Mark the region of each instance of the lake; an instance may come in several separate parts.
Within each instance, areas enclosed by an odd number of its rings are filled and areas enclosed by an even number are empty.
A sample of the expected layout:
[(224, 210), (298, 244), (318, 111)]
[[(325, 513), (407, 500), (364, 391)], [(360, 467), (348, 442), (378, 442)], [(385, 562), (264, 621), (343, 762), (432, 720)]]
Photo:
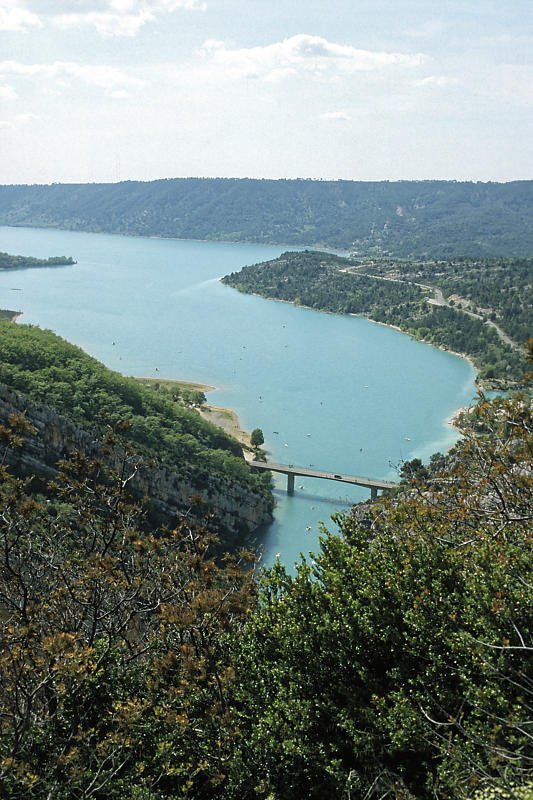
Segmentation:
[[(0, 227), (0, 251), (39, 257), (70, 254), (78, 263), (73, 266), (0, 271), (0, 307), (23, 311), (18, 324), (30, 323), (54, 330), (112, 368), (126, 375), (175, 378), (208, 384), (218, 388), (208, 395), (208, 403), (235, 409), (245, 429), (262, 428), (270, 461), (395, 481), (400, 462), (417, 457), (427, 460), (434, 451), (446, 451), (458, 437), (447, 421), (457, 408), (469, 404), (475, 395), (474, 370), (466, 360), (413, 340), (405, 334), (361, 318), (328, 314), (242, 294), (220, 283), (219, 278), (246, 265), (277, 257), (287, 247), (127, 237), (41, 229)], [(286, 497), (286, 477), (275, 477), (277, 506), (273, 523), (257, 533), (256, 541), (264, 550), (264, 562), (271, 565), (277, 554), (289, 566), (303, 553), (316, 549), (322, 521), (332, 530), (331, 514), (369, 496), (369, 490), (329, 481), (296, 478), (295, 496)]]

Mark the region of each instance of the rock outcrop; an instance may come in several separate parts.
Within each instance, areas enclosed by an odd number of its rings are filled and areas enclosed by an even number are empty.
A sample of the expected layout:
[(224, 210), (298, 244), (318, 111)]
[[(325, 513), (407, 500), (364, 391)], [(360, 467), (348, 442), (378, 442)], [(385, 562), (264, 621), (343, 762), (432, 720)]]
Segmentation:
[[(201, 505), (202, 514), (207, 510), (215, 514), (214, 525), (224, 545), (229, 548), (237, 546), (247, 534), (271, 519), (270, 513), (272, 505), (269, 498), (223, 476), (206, 473), (199, 475), (188, 469), (180, 469), (179, 473), (163, 467), (141, 467), (129, 485), (136, 496), (147, 496), (157, 509), (169, 516), (177, 513), (194, 515), (196, 506), (190, 502), (192, 496), (200, 497), (204, 501)], [(21, 472), (49, 479), (57, 474), (56, 463), (76, 450), (84, 452), (90, 458), (101, 457), (102, 442), (92, 434), (79, 428), (69, 420), (44, 404), (36, 403), (0, 383), (0, 423), (6, 423), (10, 414), (23, 412), (28, 420), (36, 429), (36, 434), (25, 437), (22, 448), (7, 452), (6, 461)]]

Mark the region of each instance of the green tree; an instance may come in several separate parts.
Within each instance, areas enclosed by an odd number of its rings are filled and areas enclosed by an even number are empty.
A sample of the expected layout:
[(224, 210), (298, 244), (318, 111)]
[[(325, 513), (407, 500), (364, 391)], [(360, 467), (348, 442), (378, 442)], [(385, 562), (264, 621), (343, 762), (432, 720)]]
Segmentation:
[(278, 563), (264, 575), (260, 599), (235, 645), (237, 683), (233, 689), (242, 734), (232, 780), (232, 798), (380, 798), (467, 798), (476, 788), (528, 782), (533, 772), (533, 747), (530, 733), (533, 692), (533, 556), (530, 513), (533, 506), (533, 421), (529, 394), (512, 399), (480, 400), (474, 411), (474, 425), (450, 457), (445, 473), (420, 485), (414, 479), (401, 497), (386, 499), (346, 517), (337, 517), (341, 535), (324, 534), (319, 554), (301, 562), (292, 576)]
[(255, 448), (260, 447), (264, 442), (264, 436), (262, 430), (259, 428), (255, 428), (251, 433), (250, 439), (251, 445)]
[[(222, 783), (237, 731), (227, 700), (227, 689), (233, 675), (223, 645), (227, 632), (243, 620), (253, 592), (253, 570), (244, 572), (234, 558), (217, 565), (211, 553), (213, 540), (206, 529), (177, 517), (174, 529), (149, 532), (144, 525), (141, 509), (128, 498), (126, 487), (140, 460), (127, 446), (117, 469), (111, 470), (79, 453), (62, 463), (46, 502), (31, 497), (29, 482), (14, 477), (4, 466), (0, 466), (0, 776), (0, 796), (14, 800), (90, 798), (112, 800), (127, 798), (213, 797)], [(17, 446), (29, 427), (22, 417), (13, 417), (0, 431), (5, 447)], [(106, 447), (120, 448), (114, 436), (110, 436)]]

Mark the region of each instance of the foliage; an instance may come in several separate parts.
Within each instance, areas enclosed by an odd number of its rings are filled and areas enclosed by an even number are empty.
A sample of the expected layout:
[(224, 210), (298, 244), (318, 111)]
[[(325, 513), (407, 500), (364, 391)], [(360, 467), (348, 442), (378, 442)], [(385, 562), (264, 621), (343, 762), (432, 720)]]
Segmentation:
[(186, 405), (193, 405), (200, 406), (205, 404), (206, 400), (205, 393), (201, 391), (197, 390), (191, 390), (183, 389), (180, 393), (181, 397), (183, 401)]
[[(45, 501), (32, 493), (31, 483), (14, 478), (3, 465), (0, 473), (0, 795), (15, 800), (50, 797), (56, 800), (188, 797), (197, 799), (316, 798), (486, 798), (491, 788), (517, 798), (533, 779), (533, 749), (530, 732), (533, 697), (533, 559), (531, 529), (533, 498), (533, 420), (530, 394), (480, 401), (464, 424), (464, 438), (447, 457), (437, 453), (426, 470), (416, 459), (404, 466), (404, 490), (337, 519), (341, 532), (322, 536), (320, 553), (300, 562), (293, 577), (279, 564), (264, 573), (259, 584), (232, 559), (217, 564), (211, 555), (213, 542), (206, 530), (178, 517), (172, 530), (151, 531), (125, 489), (142, 462), (111, 434), (106, 445), (123, 451), (116, 471), (78, 453), (63, 463)], [(0, 431), (5, 447), (18, 446), (29, 429), (24, 417), (13, 417)]]
[(407, 314), (418, 307), (418, 302), (425, 296), (420, 288), (406, 284), (395, 284), (362, 276), (355, 277), (344, 271), (352, 264), (351, 260), (329, 254), (307, 251), (294, 253), (288, 252), (273, 260), (244, 268), (239, 272), (222, 278), (224, 283), (244, 292), (255, 292), (268, 297), (290, 301), (309, 307), (338, 313), (371, 314), (391, 305), (402, 306)]
[[(480, 304), (492, 302), (494, 306), (483, 311), (511, 334), (525, 338), (531, 315), (531, 289), (533, 261), (526, 259), (510, 259), (491, 262), (465, 259), (447, 262), (399, 261), (395, 259), (376, 259), (346, 258), (324, 253), (304, 251), (296, 253), (288, 252), (276, 259), (244, 268), (225, 277), (222, 282), (241, 291), (293, 302), (320, 310), (342, 313), (363, 314), (379, 322), (396, 326), (419, 339), (469, 356), (480, 371), (479, 379), (484, 382), (516, 388), (520, 386), (525, 373), (525, 360), (520, 350), (503, 341), (495, 328), (459, 304), (455, 307), (435, 306), (429, 302), (428, 285), (439, 288), (446, 294), (463, 290), (468, 298)], [(482, 280), (485, 265), (489, 276)]]
[(263, 431), (259, 428), (255, 428), (251, 433), (250, 440), (252, 447), (256, 448), (261, 446), (264, 442), (264, 436)]
[(421, 282), (441, 289), (446, 298), (456, 298), (455, 305), (472, 311), (495, 322), (517, 343), (525, 342), (529, 334), (531, 325), (531, 297), (533, 281), (533, 258), (504, 258), (496, 259), (476, 258), (457, 258), (452, 260), (426, 261), (403, 261), (384, 259), (360, 262), (360, 270), (374, 274), (414, 282)]
[[(112, 424), (126, 419), (130, 422), (132, 443), (146, 456), (152, 457), (175, 472), (192, 474), (199, 479), (208, 472), (225, 476), (262, 493), (269, 491), (263, 478), (251, 474), (243, 459), (240, 445), (220, 429), (202, 419), (196, 411), (186, 408), (169, 394), (160, 392), (110, 370), (78, 348), (49, 331), (26, 325), (16, 325), (0, 320), (0, 382), (38, 402), (43, 402), (70, 419), (81, 428), (100, 434), (103, 418)], [(200, 401), (202, 393), (192, 392), (191, 400)]]
[[(42, 502), (28, 494), (30, 486), (0, 467), (0, 771), (0, 796), (12, 799), (105, 800), (213, 797), (222, 782), (237, 731), (226, 697), (232, 672), (223, 643), (228, 632), (240, 627), (253, 592), (253, 571), (245, 571), (230, 557), (218, 565), (211, 556), (212, 540), (206, 530), (179, 517), (173, 530), (141, 532), (142, 510), (130, 501), (125, 489), (139, 459), (125, 446), (120, 471), (112, 472), (79, 454), (61, 464), (53, 501)], [(4, 446), (15, 446), (28, 430), (24, 417), (14, 417), (0, 431)], [(107, 445), (116, 448), (118, 443), (111, 436)]]
[[(103, 800), (184, 798), (237, 800), (321, 798), (423, 800), (501, 797), (526, 798), (533, 778), (532, 710), (533, 706), (533, 416), (530, 393), (525, 393), (489, 401), (483, 395), (463, 423), (463, 440), (445, 457), (437, 453), (426, 469), (416, 458), (402, 466), (403, 487), (396, 495), (336, 517), (340, 532), (322, 535), (320, 553), (302, 560), (292, 576), (279, 564), (264, 572), (260, 584), (232, 558), (216, 563), (208, 531), (180, 516), (171, 530), (151, 530), (126, 490), (141, 460), (111, 434), (105, 444), (123, 453), (115, 471), (78, 453), (64, 462), (45, 499), (35, 495), (33, 484), (11, 476), (0, 452), (0, 796), (16, 800)], [(0, 341), (5, 365), (17, 366), (36, 391), (55, 391), (46, 369), (69, 367), (77, 374), (99, 374), (99, 388), (115, 386), (113, 373), (101, 372), (54, 335), (29, 328), (12, 338), (8, 324)], [(24, 417), (13, 417), (0, 430), (3, 447), (17, 447), (29, 430)], [(529, 340), (526, 359), (533, 364), (533, 340)]]
[(533, 246), (530, 223), (533, 203), (532, 181), (516, 181), (503, 184), (442, 181), (359, 182), (353, 181), (274, 180), (181, 178), (146, 182), (37, 186), (0, 186), (0, 225), (25, 225), (151, 236), (323, 246), (407, 257), (452, 257), (458, 255), (503, 255), (532, 256)]
[(50, 257), (46, 259), (41, 259), (25, 256), (11, 255), (4, 252), (0, 252), (0, 269), (26, 268), (48, 266), (72, 265), (76, 263), (72, 257), (60, 256)]
[(228, 798), (263, 798), (465, 798), (486, 787), (509, 788), (532, 781), (533, 749), (530, 729), (533, 700), (533, 558), (531, 528), (533, 501), (533, 421), (530, 395), (523, 394), (513, 399), (480, 400), (474, 412), (478, 434), (468, 428), (440, 476), (421, 483), (415, 476), (404, 493), (337, 520), (341, 535), (323, 535), (320, 553), (300, 562), (293, 577), (278, 563), (264, 575), (259, 601), (234, 646), (237, 681), (232, 690), (240, 715), (241, 736)]

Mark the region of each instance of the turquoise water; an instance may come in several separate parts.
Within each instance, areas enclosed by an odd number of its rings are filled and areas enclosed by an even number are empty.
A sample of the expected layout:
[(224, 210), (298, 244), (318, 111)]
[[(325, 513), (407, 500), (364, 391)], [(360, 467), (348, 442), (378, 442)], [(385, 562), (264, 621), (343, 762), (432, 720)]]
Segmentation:
[[(278, 256), (286, 247), (153, 239), (36, 229), (0, 227), (0, 251), (34, 256), (71, 255), (79, 262), (74, 266), (0, 272), (0, 307), (24, 311), (19, 321), (52, 329), (124, 375), (163, 377), (202, 382), (218, 388), (207, 396), (211, 404), (235, 409), (245, 429), (262, 428), (271, 460), (332, 471), (394, 480), (400, 460), (429, 456), (452, 445), (457, 436), (447, 421), (456, 408), (468, 404), (475, 395), (474, 370), (465, 360), (412, 340), (399, 332), (361, 318), (324, 314), (238, 293), (218, 282), (221, 276), (249, 264)], [(330, 514), (370, 495), (368, 490), (315, 479), (297, 479), (294, 497), (286, 497), (286, 479), (278, 475), (275, 492), (277, 503), (274, 523), (258, 533), (256, 542), (264, 548), (264, 561), (271, 564), (277, 553), (289, 565), (303, 552), (316, 549), (321, 521), (332, 527)]]

